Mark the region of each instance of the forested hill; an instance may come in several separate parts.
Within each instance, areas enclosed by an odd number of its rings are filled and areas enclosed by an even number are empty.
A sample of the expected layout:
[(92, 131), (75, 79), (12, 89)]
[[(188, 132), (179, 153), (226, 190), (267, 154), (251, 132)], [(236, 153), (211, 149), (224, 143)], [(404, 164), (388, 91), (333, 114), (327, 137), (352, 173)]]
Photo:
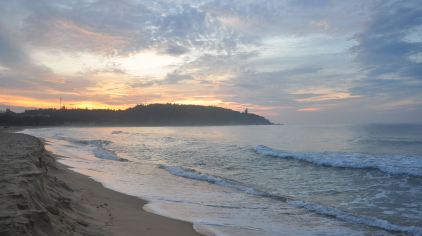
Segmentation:
[(152, 126), (168, 126), (172, 125), (177, 126), (200, 125), (268, 125), (272, 123), (264, 117), (249, 113), (244, 113), (218, 107), (193, 105), (159, 104), (152, 104), (150, 105), (140, 105), (124, 110), (115, 110), (97, 109), (93, 110), (83, 109), (44, 109), (28, 110), (22, 113), (16, 113), (9, 111), (0, 114), (0, 125), (26, 125), (39, 126), (62, 125), (129, 125)]

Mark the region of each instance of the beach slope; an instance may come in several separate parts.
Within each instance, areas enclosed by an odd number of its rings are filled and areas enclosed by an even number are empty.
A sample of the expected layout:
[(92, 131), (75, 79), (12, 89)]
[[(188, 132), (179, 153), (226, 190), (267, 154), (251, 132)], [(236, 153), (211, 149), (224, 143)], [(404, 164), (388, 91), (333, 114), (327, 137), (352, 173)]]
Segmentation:
[(144, 211), (142, 207), (146, 202), (138, 198), (122, 194), (105, 188), (100, 184), (87, 177), (71, 171), (56, 161), (52, 155), (45, 151), (43, 143), (37, 138), (23, 134), (0, 132), (0, 235), (158, 235), (172, 235), (179, 236), (200, 235), (193, 230), (192, 224), (170, 219)]

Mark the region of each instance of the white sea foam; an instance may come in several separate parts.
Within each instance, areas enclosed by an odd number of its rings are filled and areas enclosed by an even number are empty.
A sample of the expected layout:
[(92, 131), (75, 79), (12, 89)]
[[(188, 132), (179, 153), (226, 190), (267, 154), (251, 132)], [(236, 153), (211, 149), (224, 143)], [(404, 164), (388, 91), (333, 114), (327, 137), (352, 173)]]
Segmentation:
[(86, 146), (90, 147), (95, 157), (107, 160), (122, 161), (126, 161), (128, 160), (118, 157), (116, 153), (104, 147), (110, 145), (112, 142), (108, 140), (81, 140), (69, 138), (63, 138), (63, 137), (60, 139), (64, 140), (80, 145)]
[(67, 141), (75, 144), (84, 145), (94, 145), (99, 146), (106, 145), (110, 145), (112, 142), (108, 140), (95, 139), (93, 140), (77, 139), (68, 137), (64, 137), (59, 135), (53, 135), (53, 136), (55, 139)]
[(108, 145), (112, 143), (111, 141), (107, 140), (77, 140), (74, 142), (79, 143), (84, 145), (88, 145), (103, 146)]
[(328, 207), (314, 203), (310, 203), (298, 200), (288, 200), (288, 203), (292, 205), (304, 208), (308, 210), (316, 213), (333, 217), (345, 221), (358, 224), (363, 224), (369, 226), (375, 227), (390, 231), (402, 232), (407, 234), (414, 235), (418, 235), (418, 236), (422, 235), (422, 228), (415, 226), (406, 226), (394, 224), (386, 220), (371, 217), (354, 215), (350, 213), (345, 212), (335, 208)]
[(103, 159), (112, 160), (120, 160), (120, 158), (113, 152), (108, 150), (101, 147), (95, 147), (93, 151), (94, 155), (99, 158)]
[(334, 208), (312, 203), (305, 202), (300, 200), (296, 200), (289, 197), (285, 197), (272, 194), (249, 187), (246, 186), (238, 182), (220, 177), (202, 173), (192, 169), (175, 166), (170, 166), (161, 164), (160, 168), (164, 169), (174, 175), (195, 180), (203, 181), (225, 187), (234, 189), (253, 195), (280, 200), (297, 207), (304, 208), (310, 211), (323, 215), (334, 217), (347, 222), (366, 225), (379, 228), (384, 230), (400, 232), (412, 235), (422, 235), (422, 228), (415, 226), (406, 226), (394, 224), (382, 219), (365, 216), (356, 215)]
[(323, 166), (362, 169), (377, 169), (383, 172), (391, 174), (401, 174), (415, 176), (422, 176), (422, 157), (415, 156), (395, 155), (386, 156), (382, 155), (373, 155), (357, 153), (327, 152), (293, 152), (273, 149), (259, 144), (255, 149), (257, 153), (264, 155), (283, 158), (290, 158), (304, 161)]

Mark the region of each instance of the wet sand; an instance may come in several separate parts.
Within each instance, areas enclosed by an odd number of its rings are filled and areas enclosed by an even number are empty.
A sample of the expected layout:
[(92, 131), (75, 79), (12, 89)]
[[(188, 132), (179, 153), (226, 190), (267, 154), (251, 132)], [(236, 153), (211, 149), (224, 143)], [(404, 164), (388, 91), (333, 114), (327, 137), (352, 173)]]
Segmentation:
[(144, 200), (104, 188), (101, 184), (87, 177), (70, 170), (65, 166), (57, 162), (52, 154), (45, 151), (43, 143), (38, 139), (29, 135), (4, 132), (3, 129), (0, 133), (0, 235), (147, 235), (169, 235), (180, 236), (199, 235), (193, 228), (191, 223), (174, 220), (150, 213), (143, 210)]

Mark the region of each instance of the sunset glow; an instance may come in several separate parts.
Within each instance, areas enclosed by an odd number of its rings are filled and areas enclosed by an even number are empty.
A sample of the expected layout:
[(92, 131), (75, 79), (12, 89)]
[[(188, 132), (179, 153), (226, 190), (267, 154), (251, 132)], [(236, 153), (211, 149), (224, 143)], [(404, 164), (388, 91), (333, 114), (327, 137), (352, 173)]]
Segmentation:
[[(281, 122), (325, 122), (318, 110), (338, 121), (345, 117), (374, 120), (414, 121), (415, 113), (421, 113), (420, 53), (417, 49), (421, 39), (417, 21), (390, 24), (383, 29), (385, 19), (406, 19), (406, 12), (417, 11), (416, 3), (410, 1), (406, 6), (393, 2), (359, 1), (355, 4), (341, 1), (313, 5), (283, 1), (268, 1), (264, 4), (260, 1), (233, 1), (220, 5), (213, 1), (183, 2), (154, 1), (94, 2), (81, 0), (77, 1), (3, 3), (0, 19), (0, 110), (7, 108), (18, 111), (29, 108), (57, 108), (60, 96), (67, 107), (95, 109), (99, 108), (124, 109), (139, 104), (164, 103), (190, 104), (220, 106), (241, 111), (248, 107), (251, 111)], [(376, 46), (368, 35), (376, 35)], [(339, 18), (338, 9), (348, 13)]]
[(307, 108), (303, 108), (296, 110), (299, 112), (313, 112), (321, 110), (319, 109), (321, 108), (313, 107), (305, 107)]

